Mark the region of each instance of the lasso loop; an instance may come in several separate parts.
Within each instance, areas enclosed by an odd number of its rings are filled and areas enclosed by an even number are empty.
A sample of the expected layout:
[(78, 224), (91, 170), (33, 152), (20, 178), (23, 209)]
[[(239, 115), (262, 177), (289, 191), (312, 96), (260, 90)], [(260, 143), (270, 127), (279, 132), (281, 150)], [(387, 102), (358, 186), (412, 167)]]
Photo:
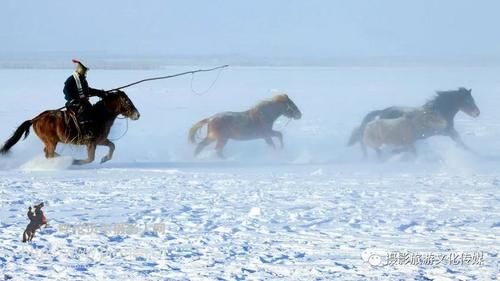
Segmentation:
[(211, 85), (205, 90), (200, 92), (196, 91), (193, 86), (194, 76), (195, 78), (195, 73), (191, 73), (191, 78), (190, 85), (191, 91), (195, 94), (199, 96), (201, 96), (205, 94), (210, 91), (218, 80), (221, 74), (223, 68), (219, 68), (216, 78), (212, 81)]

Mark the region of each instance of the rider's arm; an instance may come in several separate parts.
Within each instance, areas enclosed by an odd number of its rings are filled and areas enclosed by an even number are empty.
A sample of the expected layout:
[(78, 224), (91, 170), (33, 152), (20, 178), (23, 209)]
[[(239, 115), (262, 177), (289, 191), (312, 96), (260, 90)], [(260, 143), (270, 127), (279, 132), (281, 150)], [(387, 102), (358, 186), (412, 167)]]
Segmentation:
[(106, 95), (106, 91), (92, 88), (88, 86), (88, 83), (85, 77), (83, 77), (81, 81), (82, 81), (82, 85), (85, 90), (84, 90), (87, 97), (97, 96), (98, 97), (102, 98)]
[(88, 87), (90, 88), (88, 88), (89, 92), (89, 96), (96, 96), (102, 98), (106, 95), (106, 91), (104, 90), (96, 89)]
[(32, 212), (32, 208), (30, 206), (29, 209), (27, 213), (27, 215), (31, 222), (32, 219), (33, 221), (34, 216)]

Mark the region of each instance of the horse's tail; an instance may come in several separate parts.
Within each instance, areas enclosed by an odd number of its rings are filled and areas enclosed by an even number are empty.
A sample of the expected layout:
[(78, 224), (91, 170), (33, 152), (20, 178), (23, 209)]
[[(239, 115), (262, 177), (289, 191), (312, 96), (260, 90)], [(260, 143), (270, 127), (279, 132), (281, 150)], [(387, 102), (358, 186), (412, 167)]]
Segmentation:
[(348, 142), (348, 146), (351, 146), (358, 142), (361, 138), (361, 132), (362, 134), (361, 126), (359, 126), (355, 128), (351, 134), (351, 135)]
[(209, 122), (209, 117), (198, 122), (191, 127), (189, 131), (188, 137), (190, 142), (194, 144), (196, 144), (196, 135), (199, 130), (206, 124)]
[(381, 114), (383, 110), (374, 110), (376, 111), (369, 112), (364, 118), (360, 126), (356, 127), (353, 131), (350, 137), (348, 142), (348, 146), (351, 146), (355, 144), (360, 141), (363, 135), (363, 133), (367, 124)]
[(16, 130), (12, 136), (12, 137), (7, 140), (4, 144), (2, 148), (0, 148), (0, 154), (6, 154), (10, 149), (12, 147), (20, 140), (24, 133), (24, 139), (28, 136), (30, 131), (30, 127), (32, 126), (32, 120), (27, 120), (22, 123)]

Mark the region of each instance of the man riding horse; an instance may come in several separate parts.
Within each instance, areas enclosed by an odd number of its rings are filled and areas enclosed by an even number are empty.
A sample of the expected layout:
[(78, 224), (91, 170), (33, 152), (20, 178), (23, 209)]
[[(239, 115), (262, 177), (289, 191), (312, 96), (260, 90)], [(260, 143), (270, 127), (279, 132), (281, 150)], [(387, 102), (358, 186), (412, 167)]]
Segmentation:
[(89, 97), (96, 96), (102, 98), (106, 95), (106, 91), (90, 88), (86, 79), (88, 68), (79, 61), (74, 59), (71, 61), (76, 64), (76, 68), (73, 74), (67, 78), (63, 91), (66, 99), (66, 107), (69, 111), (74, 113), (79, 124), (78, 126), (84, 138), (93, 136), (90, 129), (92, 120), (91, 112), (92, 108), (92, 105), (89, 100)]
[[(44, 144), (45, 158), (57, 157), (56, 148), (59, 143), (87, 146), (88, 159), (73, 159), (73, 164), (78, 165), (87, 164), (94, 161), (96, 149), (98, 145), (108, 146), (109, 150), (107, 155), (101, 159), (101, 163), (111, 160), (115, 149), (114, 143), (107, 138), (115, 120), (120, 115), (135, 121), (140, 118), (140, 113), (125, 92), (117, 90), (107, 92), (89, 88), (85, 76), (87, 69), (80, 61), (73, 61), (78, 65), (74, 75), (67, 79), (64, 90), (67, 101), (67, 111), (55, 110), (47, 110), (30, 119), (26, 120), (17, 128), (12, 136), (0, 148), (0, 154), (6, 154), (22, 137), (26, 138), (32, 126), (36, 134)], [(93, 106), (87, 99), (91, 96), (98, 96), (102, 98)], [(68, 122), (72, 111), (78, 114), (79, 122)], [(86, 130), (82, 131), (81, 124)]]
[(40, 229), (44, 224), (46, 228), (47, 226), (48, 221), (41, 208), (45, 207), (43, 201), (39, 204), (34, 206), (35, 210), (35, 214), (33, 214), (31, 205), (28, 210), (27, 215), (30, 221), (31, 222), (27, 225), (26, 229), (23, 234), (23, 242), (33, 241), (32, 240), (35, 234), (36, 230)]

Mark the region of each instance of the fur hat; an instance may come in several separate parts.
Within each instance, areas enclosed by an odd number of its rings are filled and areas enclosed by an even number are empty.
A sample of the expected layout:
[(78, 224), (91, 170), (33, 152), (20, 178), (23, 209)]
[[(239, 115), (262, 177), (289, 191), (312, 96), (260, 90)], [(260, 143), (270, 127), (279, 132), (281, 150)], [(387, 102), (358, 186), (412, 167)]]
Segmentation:
[(71, 61), (76, 64), (76, 70), (75, 68), (76, 72), (77, 72), (81, 74), (85, 74), (88, 70), (89, 69), (78, 60), (74, 59)]

